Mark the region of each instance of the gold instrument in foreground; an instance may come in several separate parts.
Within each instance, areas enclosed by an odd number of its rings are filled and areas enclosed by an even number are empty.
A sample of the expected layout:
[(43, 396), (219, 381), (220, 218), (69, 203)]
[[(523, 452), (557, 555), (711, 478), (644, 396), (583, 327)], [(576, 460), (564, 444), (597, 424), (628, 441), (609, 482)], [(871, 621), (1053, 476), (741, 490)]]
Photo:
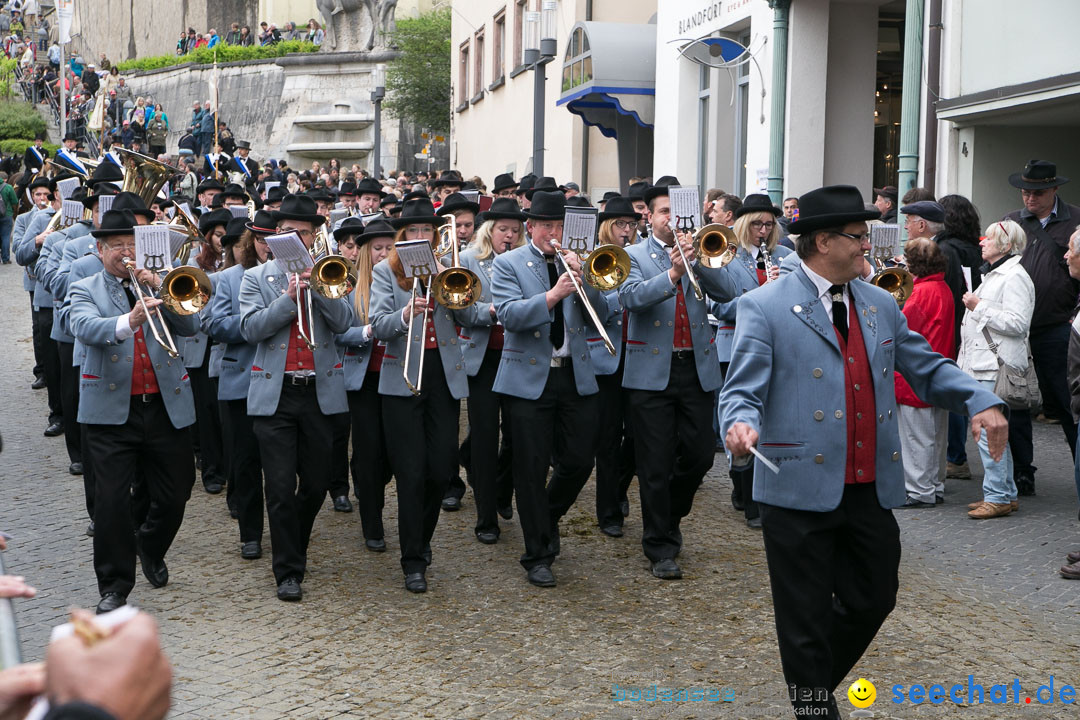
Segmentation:
[(693, 234), (693, 241), (699, 263), (709, 268), (722, 268), (731, 262), (735, 257), (737, 250), (738, 244), (734, 231), (727, 226), (717, 223), (713, 223), (702, 227)]
[(622, 247), (612, 244), (604, 244), (596, 247), (586, 257), (583, 262), (583, 278), (589, 285), (602, 292), (606, 292), (616, 289), (628, 278), (631, 262), (628, 254)]
[[(170, 271), (162, 280), (160, 296), (163, 306), (178, 315), (189, 315), (197, 313), (209, 301), (211, 290), (209, 278), (201, 269), (186, 266)], [(135, 263), (132, 259), (125, 257), (122, 261), (137, 295), (137, 299), (143, 310), (155, 341), (173, 358), (177, 358), (179, 354), (176, 344), (161, 312), (157, 308), (151, 309), (146, 305), (146, 299), (151, 296), (144, 291), (136, 276)]]
[(431, 292), (435, 301), (451, 310), (460, 310), (470, 306), (478, 300), (481, 293), (480, 279), (470, 270), (460, 265), (459, 246), (454, 219), (452, 216), (448, 222), (438, 228), (439, 240), (439, 249), (447, 245), (452, 258), (451, 267), (441, 270), (431, 282)]
[(901, 267), (889, 267), (879, 271), (870, 279), (870, 283), (885, 290), (891, 294), (901, 310), (913, 291), (913, 277), (909, 271)]

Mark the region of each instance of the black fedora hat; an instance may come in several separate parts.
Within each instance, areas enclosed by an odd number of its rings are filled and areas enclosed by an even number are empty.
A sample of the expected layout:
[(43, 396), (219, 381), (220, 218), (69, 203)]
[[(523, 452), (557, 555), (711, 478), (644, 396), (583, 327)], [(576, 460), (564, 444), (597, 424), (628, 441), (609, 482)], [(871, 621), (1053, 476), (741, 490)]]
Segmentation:
[(400, 202), (405, 203), (411, 200), (421, 198), (426, 199), (430, 199), (430, 197), (426, 192), (417, 190), (418, 191), (412, 191), (404, 195)]
[(389, 193), (381, 199), (379, 203), (379, 207), (383, 208), (388, 206), (397, 205), (400, 201), (395, 194)]
[(385, 220), (378, 219), (370, 222), (367, 226), (362, 234), (356, 236), (357, 243), (361, 245), (381, 237), (392, 237), (397, 233), (391, 224)]
[(1027, 163), (1023, 171), (1011, 174), (1008, 182), (1016, 188), (1025, 189), (1039, 189), (1056, 187), (1069, 182), (1069, 178), (1057, 174), (1056, 164), (1048, 161), (1033, 159)]
[(606, 203), (615, 198), (620, 197), (620, 193), (616, 191), (606, 191), (602, 197), (601, 202)]
[(461, 193), (453, 193), (446, 197), (436, 212), (439, 216), (461, 210), (469, 211), (476, 215), (479, 211), (479, 204), (468, 200)]
[(353, 216), (345, 219), (333, 233), (334, 238), (338, 243), (342, 242), (349, 237), (358, 235), (364, 232), (365, 226), (363, 220), (359, 217)]
[(490, 208), (479, 215), (476, 220), (478, 224), (491, 220), (504, 219), (518, 220), (524, 222), (527, 218), (526, 214), (522, 211), (516, 199), (508, 197), (502, 197), (494, 199)]
[(385, 194), (380, 183), (376, 180), (372, 178), (366, 178), (355, 185), (355, 195), (373, 194), (381, 197)]
[(122, 169), (113, 162), (109, 161), (100, 163), (85, 183), (88, 188), (93, 188), (100, 183), (122, 183), (124, 176)]
[(818, 188), (799, 197), (800, 217), (798, 221), (791, 222), (788, 227), (789, 233), (799, 235), (810, 231), (827, 228), (840, 227), (849, 223), (880, 218), (881, 214), (877, 209), (867, 210), (861, 193), (856, 187), (848, 185), (836, 185)]
[(464, 181), (459, 171), (453, 170), (448, 170), (443, 172), (442, 172), (438, 178), (431, 182), (432, 186), (437, 187), (448, 185), (464, 186)]
[(245, 140), (237, 140), (235, 143), (237, 149), (245, 149), (250, 150), (251, 148), (250, 142)]
[(357, 188), (356, 184), (350, 181), (343, 181), (338, 191), (339, 197), (353, 197), (357, 196)]
[(765, 194), (752, 194), (745, 197), (742, 204), (739, 209), (735, 211), (735, 218), (739, 218), (743, 215), (750, 213), (764, 212), (771, 213), (774, 217), (778, 217), (783, 214), (782, 209), (773, 205), (770, 197)]
[(135, 215), (129, 210), (117, 210), (111, 209), (102, 216), (99, 228), (91, 230), (90, 234), (99, 240), (118, 235), (133, 235), (137, 221)]
[(439, 226), (446, 222), (446, 218), (436, 215), (434, 207), (430, 199), (425, 197), (419, 197), (403, 203), (401, 215), (388, 221), (395, 228), (401, 228), (413, 224), (430, 224), (434, 226)]
[(537, 178), (536, 174), (529, 173), (522, 177), (515, 192), (518, 195), (524, 194), (535, 185)]
[(277, 225), (271, 211), (260, 210), (255, 213), (254, 218), (245, 224), (246, 228), (256, 234), (264, 235), (275, 234), (277, 231)]
[(626, 197), (616, 195), (615, 197), (611, 198), (606, 202), (604, 210), (597, 215), (600, 222), (615, 218), (632, 218), (636, 221), (641, 220), (641, 214), (634, 211), (632, 203), (630, 199)]
[(218, 225), (227, 226), (233, 217), (231, 211), (222, 208), (202, 215), (199, 219), (199, 233), (204, 236)]
[(562, 220), (565, 215), (566, 200), (565, 195), (556, 189), (552, 191), (546, 191), (542, 190), (533, 195), (530, 208), (525, 213), (530, 220)]
[(289, 195), (284, 198), (279, 209), (272, 212), (272, 216), (275, 221), (286, 220), (294, 220), (311, 223), (317, 227), (326, 222), (326, 218), (318, 213), (315, 199), (305, 195)]
[(55, 182), (50, 179), (45, 177), (36, 179), (28, 185), (27, 189), (32, 193), (34, 189), (43, 187), (48, 189), (50, 193), (55, 192), (56, 187)]
[(221, 239), (222, 248), (227, 247), (237, 242), (243, 234), (246, 228), (247, 217), (232, 217), (226, 226), (226, 230), (225, 234)]
[(873, 190), (876, 196), (881, 196), (891, 200), (895, 204), (898, 199), (898, 189), (894, 186), (885, 186), (881, 188), (874, 188)]
[(222, 184), (212, 177), (205, 180), (197, 186), (196, 193), (199, 194), (209, 190), (216, 190), (223, 191), (224, 187)]
[(286, 190), (279, 185), (272, 187), (266, 191), (266, 197), (265, 202), (268, 203), (281, 202), (287, 195)]
[[(136, 215), (140, 215), (152, 222), (157, 217), (153, 210), (146, 208), (144, 201), (137, 194), (130, 192), (120, 192), (115, 194), (111, 209), (120, 210), (128, 210)], [(100, 189), (104, 191), (96, 194), (111, 194), (108, 190), (108, 186), (104, 186)], [(86, 207), (92, 207), (92, 203)]]
[(78, 142), (81, 138), (73, 132), (74, 131), (67, 131), (62, 140), (63, 143), (69, 140)]
[(644, 200), (644, 192), (650, 187), (648, 182), (644, 181), (639, 181), (629, 185), (627, 195), (626, 195), (632, 202), (636, 200)]
[(648, 205), (656, 197), (669, 195), (669, 186), (676, 186), (681, 185), (675, 176), (663, 176), (654, 183), (654, 184), (643, 190), (642, 198)]
[(539, 192), (559, 191), (558, 185), (553, 177), (545, 176), (538, 179), (525, 193), (527, 198), (531, 201), (534, 193)]
[(492, 192), (496, 193), (507, 189), (519, 187), (519, 182), (514, 181), (512, 174), (508, 173), (496, 175), (493, 183)]
[(239, 198), (246, 202), (251, 199), (250, 198), (246, 190), (240, 185), (236, 183), (231, 183), (226, 185), (221, 194), (221, 198), (234, 197)]
[(566, 207), (580, 207), (591, 208), (593, 206), (587, 197), (579, 194), (566, 199)]
[(316, 202), (333, 203), (334, 199), (326, 189), (321, 187), (317, 188), (314, 188), (303, 194)]

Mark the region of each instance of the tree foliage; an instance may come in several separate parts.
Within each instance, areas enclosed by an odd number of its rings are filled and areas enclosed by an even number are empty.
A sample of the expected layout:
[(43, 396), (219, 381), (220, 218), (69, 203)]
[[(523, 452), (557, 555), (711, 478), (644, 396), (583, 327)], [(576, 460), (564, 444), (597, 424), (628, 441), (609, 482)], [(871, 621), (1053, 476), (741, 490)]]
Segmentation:
[(46, 131), (46, 123), (33, 106), (25, 102), (9, 101), (0, 102), (0, 138), (6, 139), (20, 139), (32, 141), (36, 134)]
[(449, 7), (416, 17), (398, 19), (390, 42), (401, 51), (400, 57), (389, 64), (386, 77), (387, 97), (384, 106), (393, 116), (439, 133), (448, 133), (450, 129), (451, 71), (451, 16)]

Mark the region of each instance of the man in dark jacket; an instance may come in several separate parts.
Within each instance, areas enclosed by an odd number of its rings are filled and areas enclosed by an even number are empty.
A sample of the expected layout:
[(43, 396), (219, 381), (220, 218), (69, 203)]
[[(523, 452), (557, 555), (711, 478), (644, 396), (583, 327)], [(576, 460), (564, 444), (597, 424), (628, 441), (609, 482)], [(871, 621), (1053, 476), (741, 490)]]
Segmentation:
[(897, 222), (897, 209), (898, 191), (895, 186), (884, 186), (886, 187), (874, 189), (875, 197), (874, 204), (882, 214), (880, 219), (883, 223), (890, 224)]
[[(1069, 450), (1075, 454), (1076, 426), (1070, 411), (1070, 396), (1066, 373), (1071, 318), (1080, 292), (1080, 282), (1070, 276), (1064, 256), (1069, 246), (1069, 239), (1080, 220), (1080, 208), (1066, 203), (1058, 196), (1058, 187), (1068, 182), (1068, 178), (1058, 175), (1055, 163), (1032, 159), (1022, 171), (1009, 176), (1009, 183), (1020, 189), (1023, 208), (1010, 213), (1005, 217), (1019, 223), (1027, 233), (1028, 244), (1020, 262), (1032, 279), (1035, 291), (1035, 302), (1030, 331), (1030, 347), (1043, 399), (1045, 415), (1060, 421)], [(1013, 411), (1010, 417), (1010, 447), (1013, 452), (1016, 484), (1020, 495), (1035, 495), (1032, 438), (1029, 412)]]

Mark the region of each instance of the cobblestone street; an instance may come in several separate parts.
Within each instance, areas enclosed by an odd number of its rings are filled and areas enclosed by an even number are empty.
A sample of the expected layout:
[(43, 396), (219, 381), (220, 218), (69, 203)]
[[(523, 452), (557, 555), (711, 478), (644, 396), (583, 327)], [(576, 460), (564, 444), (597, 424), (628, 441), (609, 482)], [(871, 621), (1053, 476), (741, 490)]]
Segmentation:
[[(197, 481), (183, 526), (168, 558), (169, 586), (153, 590), (140, 574), (129, 601), (156, 616), (175, 672), (172, 718), (606, 718), (791, 717), (780, 669), (761, 537), (730, 506), (726, 463), (721, 455), (684, 524), (683, 581), (654, 580), (640, 546), (641, 523), (635, 485), (625, 537), (613, 540), (596, 529), (591, 482), (564, 523), (556, 589), (530, 587), (518, 560), (523, 546), (517, 520), (504, 521), (501, 541), (489, 547), (474, 540), (471, 493), (460, 512), (443, 514), (435, 535), (427, 595), (406, 593), (399, 562), (392, 484), (386, 510), (388, 553), (364, 551), (358, 515), (334, 513), (328, 501), (316, 522), (302, 604), (281, 603), (275, 596), (267, 534), (262, 560), (242, 561), (235, 521), (230, 520), (223, 495), (209, 496)], [(1055, 687), (1080, 684), (1080, 582), (1063, 581), (1057, 573), (1067, 551), (1080, 549), (1080, 530), (1071, 461), (1058, 426), (1035, 425), (1038, 496), (1021, 499), (1021, 511), (1011, 517), (979, 522), (968, 519), (965, 504), (981, 497), (976, 448), (968, 443), (976, 480), (947, 480), (946, 503), (934, 509), (899, 511), (904, 547), (898, 605), (853, 675), (839, 688), (838, 703), (848, 716), (847, 685), (862, 674), (878, 686), (874, 717), (1077, 717), (1076, 708), (1059, 704), (1014, 707), (891, 704), (891, 686), (966, 682), (969, 674), (986, 687), (1018, 678), (1028, 697), (1054, 676)], [(44, 391), (33, 391), (29, 308), (18, 265), (0, 266), (0, 337), (9, 354), (0, 369), (0, 427), (5, 445), (0, 470), (0, 528), (14, 536), (4, 562), (40, 590), (37, 598), (16, 603), (23, 649), (27, 660), (41, 659), (51, 626), (64, 621), (70, 606), (93, 607), (98, 600), (80, 478), (68, 475), (63, 439), (42, 437), (47, 415)], [(612, 689), (652, 686), (730, 690), (730, 702), (614, 702)]]

